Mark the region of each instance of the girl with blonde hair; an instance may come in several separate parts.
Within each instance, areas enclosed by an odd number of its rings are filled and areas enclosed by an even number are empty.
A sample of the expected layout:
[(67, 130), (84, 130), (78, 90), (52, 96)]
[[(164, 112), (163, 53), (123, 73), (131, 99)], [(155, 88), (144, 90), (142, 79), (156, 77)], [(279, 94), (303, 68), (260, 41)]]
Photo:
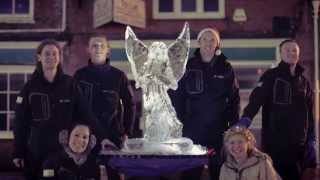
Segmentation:
[(273, 167), (271, 158), (266, 154), (258, 150), (255, 146), (256, 141), (254, 135), (248, 129), (236, 126), (231, 128), (225, 132), (224, 137), (224, 144), (225, 160), (221, 168), (219, 180), (281, 180), (280, 176), (277, 173)]

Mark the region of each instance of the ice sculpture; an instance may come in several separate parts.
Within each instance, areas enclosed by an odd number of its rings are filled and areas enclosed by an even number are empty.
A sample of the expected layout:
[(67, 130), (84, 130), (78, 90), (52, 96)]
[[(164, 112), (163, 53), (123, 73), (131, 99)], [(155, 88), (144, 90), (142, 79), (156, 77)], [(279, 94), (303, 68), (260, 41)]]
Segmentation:
[(136, 150), (140, 152), (146, 152), (166, 154), (168, 153), (181, 154), (193, 149), (194, 145), (190, 139), (182, 137), (182, 131), (183, 125), (178, 119), (167, 92), (169, 88), (176, 90), (178, 82), (182, 77), (185, 71), (189, 51), (190, 43), (189, 27), (187, 22), (179, 36), (168, 48), (164, 42), (153, 42), (148, 48), (143, 42), (138, 39), (130, 27), (127, 27), (125, 36), (126, 40), (125, 46), (128, 59), (130, 63), (132, 72), (136, 83), (136, 88), (141, 87), (143, 92), (143, 115), (142, 117), (145, 123), (144, 137), (141, 139), (129, 139), (126, 143), (127, 147), (124, 150), (132, 151)]

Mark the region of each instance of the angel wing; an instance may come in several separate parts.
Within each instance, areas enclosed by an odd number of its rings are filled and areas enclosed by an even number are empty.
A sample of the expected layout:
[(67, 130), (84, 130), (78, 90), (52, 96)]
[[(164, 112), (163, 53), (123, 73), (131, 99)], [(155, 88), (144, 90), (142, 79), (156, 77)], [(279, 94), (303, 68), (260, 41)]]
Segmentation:
[(125, 41), (126, 39), (125, 46), (126, 52), (131, 68), (134, 78), (136, 82), (136, 88), (141, 87), (140, 77), (144, 74), (145, 70), (145, 66), (144, 65), (145, 63), (148, 59), (148, 49), (146, 45), (141, 41), (137, 38), (132, 29), (128, 26), (127, 27), (125, 35)]
[(182, 77), (185, 71), (188, 58), (189, 51), (190, 47), (190, 39), (189, 26), (186, 22), (182, 31), (176, 41), (171, 44), (168, 49), (169, 63), (171, 67), (173, 74), (176, 79), (176, 81), (179, 81)]

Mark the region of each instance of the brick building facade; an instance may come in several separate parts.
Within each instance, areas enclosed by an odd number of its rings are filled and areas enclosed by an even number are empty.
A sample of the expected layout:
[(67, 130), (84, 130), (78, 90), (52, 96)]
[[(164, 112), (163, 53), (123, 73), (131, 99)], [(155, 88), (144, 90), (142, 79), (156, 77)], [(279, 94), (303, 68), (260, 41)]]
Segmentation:
[[(262, 1), (252, 0), (195, 0), (191, 1), (175, 0), (142, 0), (145, 4), (146, 28), (133, 28), (138, 37), (142, 40), (148, 42), (156, 40), (171, 42), (177, 37), (186, 21), (190, 24), (192, 49), (196, 48), (196, 34), (205, 27), (215, 27), (220, 30), (223, 42), (222, 46), (224, 51), (234, 66), (239, 80), (243, 99), (246, 99), (256, 80), (264, 69), (276, 65), (279, 59), (278, 46), (279, 42), (286, 38), (296, 38), (301, 47), (301, 55), (302, 63), (306, 70), (306, 76), (313, 82), (314, 60), (312, 8), (311, 1), (305, 0), (266, 0)], [(0, 3), (0, 139), (12, 139), (10, 131), (12, 127), (11, 123), (14, 116), (13, 109), (16, 95), (28, 78), (33, 69), (35, 48), (40, 41), (46, 38), (54, 38), (61, 42), (64, 47), (63, 69), (71, 75), (78, 69), (86, 64), (89, 57), (86, 51), (88, 39), (92, 34), (97, 33), (105, 34), (111, 42), (112, 52), (112, 63), (130, 75), (129, 66), (124, 52), (124, 35), (126, 24), (113, 22), (107, 23), (97, 28), (93, 27), (94, 19), (94, 3), (99, 0), (56, 0), (52, 1), (46, 0), (7, 0)], [(233, 20), (234, 12), (238, 9), (244, 10), (246, 15), (246, 21), (237, 22)], [(161, 12), (167, 12), (171, 10), (179, 13), (171, 13), (167, 16), (161, 16)], [(218, 11), (218, 14), (211, 15), (206, 5), (213, 11)], [(187, 13), (179, 14), (181, 6)], [(131, 0), (120, 0), (125, 3)], [(200, 10), (205, 13), (196, 13)], [(164, 2), (169, 4), (160, 4)], [(209, 13), (205, 12), (207, 8)]]

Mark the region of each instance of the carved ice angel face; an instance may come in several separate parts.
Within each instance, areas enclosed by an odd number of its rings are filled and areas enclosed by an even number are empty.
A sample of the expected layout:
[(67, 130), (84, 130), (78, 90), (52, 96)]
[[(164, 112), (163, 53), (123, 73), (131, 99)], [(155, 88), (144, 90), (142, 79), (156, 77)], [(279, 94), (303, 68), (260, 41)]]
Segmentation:
[(166, 45), (162, 42), (153, 42), (149, 48), (148, 50), (152, 53), (148, 53), (148, 56), (146, 64), (145, 62), (146, 67), (149, 71), (150, 72), (145, 72), (156, 76), (161, 76), (166, 73), (165, 72), (169, 65), (168, 49)]
[(163, 63), (164, 62), (168, 61), (168, 55), (167, 53), (168, 49), (166, 45), (162, 42), (153, 42), (151, 46), (149, 47), (149, 51), (153, 53), (148, 53), (149, 57), (148, 59), (153, 59), (155, 61), (159, 61)]

